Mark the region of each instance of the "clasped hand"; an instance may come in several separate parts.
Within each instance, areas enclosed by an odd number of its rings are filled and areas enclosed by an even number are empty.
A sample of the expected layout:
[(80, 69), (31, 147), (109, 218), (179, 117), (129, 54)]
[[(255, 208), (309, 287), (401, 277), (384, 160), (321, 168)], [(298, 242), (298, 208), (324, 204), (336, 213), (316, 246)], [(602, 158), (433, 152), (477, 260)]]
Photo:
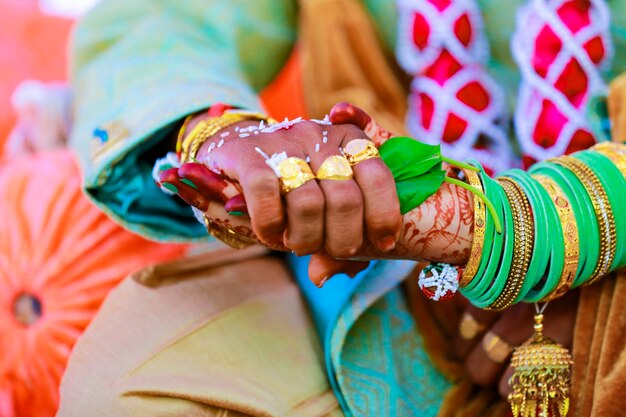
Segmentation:
[[(392, 174), (380, 158), (368, 158), (352, 166), (353, 179), (314, 179), (286, 193), (281, 193), (280, 179), (267, 161), (272, 155), (281, 153), (306, 161), (315, 174), (329, 157), (342, 156), (342, 149), (355, 139), (372, 140), (377, 147), (391, 136), (368, 115), (353, 105), (340, 103), (331, 110), (329, 124), (322, 121), (305, 121), (268, 133), (258, 129), (259, 122), (245, 121), (228, 127), (204, 143), (197, 154), (198, 163), (190, 163), (163, 173), (161, 180), (175, 185), (180, 196), (207, 216), (213, 224), (233, 231), (239, 235), (277, 250), (292, 251), (299, 255), (313, 255), (309, 269), (310, 280), (319, 285), (333, 275), (342, 272), (353, 275), (365, 267), (369, 259), (394, 258), (439, 260), (461, 263), (467, 256), (471, 240), (471, 197), (463, 190), (447, 185), (428, 202), (402, 217)], [(245, 216), (235, 216), (231, 213), (245, 213)]]

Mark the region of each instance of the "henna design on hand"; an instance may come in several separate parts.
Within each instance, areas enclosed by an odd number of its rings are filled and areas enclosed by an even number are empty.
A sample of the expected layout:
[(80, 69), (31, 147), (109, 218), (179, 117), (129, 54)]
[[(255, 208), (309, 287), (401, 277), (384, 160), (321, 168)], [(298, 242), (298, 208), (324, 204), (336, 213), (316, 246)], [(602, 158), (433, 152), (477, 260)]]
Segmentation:
[(471, 194), (462, 188), (446, 183), (444, 183), (440, 190), (421, 205), (404, 216), (403, 233), (401, 242), (408, 250), (406, 256), (412, 259), (421, 259), (459, 264), (465, 263), (469, 255), (472, 237), (473, 217), (473, 206)]

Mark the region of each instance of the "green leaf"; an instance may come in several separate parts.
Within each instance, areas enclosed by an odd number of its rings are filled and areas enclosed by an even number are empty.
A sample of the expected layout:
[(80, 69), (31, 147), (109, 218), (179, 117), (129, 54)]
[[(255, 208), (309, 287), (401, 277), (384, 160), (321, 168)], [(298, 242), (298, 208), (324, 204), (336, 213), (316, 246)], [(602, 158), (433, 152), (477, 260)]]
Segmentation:
[(433, 145), (425, 144), (408, 137), (394, 137), (383, 144), (379, 150), (381, 157), (393, 174), (400, 202), (402, 215), (408, 212), (421, 204), (439, 189), (445, 177), (445, 173), (442, 169), (442, 157), (439, 145)]
[(440, 164), (434, 167), (426, 173), (411, 179), (401, 181), (396, 183), (396, 187), (400, 203), (401, 213), (404, 214), (419, 206), (432, 195), (438, 191), (442, 184), (446, 173), (441, 168)]
[(422, 143), (407, 137), (393, 137), (382, 145), (379, 150), (381, 157), (393, 173), (395, 182), (401, 181), (415, 177), (427, 172), (442, 162), (442, 157), (439, 145), (431, 145)]

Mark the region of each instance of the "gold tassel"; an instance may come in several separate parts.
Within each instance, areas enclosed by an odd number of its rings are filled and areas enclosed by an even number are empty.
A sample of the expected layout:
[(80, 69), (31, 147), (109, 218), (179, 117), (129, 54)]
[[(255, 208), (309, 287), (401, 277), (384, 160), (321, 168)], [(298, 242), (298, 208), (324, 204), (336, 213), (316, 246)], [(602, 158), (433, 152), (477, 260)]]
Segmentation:
[(543, 335), (543, 312), (537, 311), (534, 328), (535, 332), (531, 338), (514, 350), (511, 361), (511, 365), (514, 369), (514, 373), (509, 382), (513, 391), (509, 396), (513, 417), (565, 417), (569, 409), (569, 401), (572, 358), (568, 350), (547, 337)]

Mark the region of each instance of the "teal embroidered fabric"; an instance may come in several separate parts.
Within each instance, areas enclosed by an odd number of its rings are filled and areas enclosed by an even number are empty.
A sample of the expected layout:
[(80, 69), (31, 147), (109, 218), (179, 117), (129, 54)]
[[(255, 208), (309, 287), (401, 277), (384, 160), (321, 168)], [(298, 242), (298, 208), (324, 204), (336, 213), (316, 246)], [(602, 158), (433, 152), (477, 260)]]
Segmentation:
[(354, 416), (406, 416), (425, 417), (436, 416), (447, 391), (453, 385), (432, 364), (424, 347), (422, 338), (405, 301), (398, 285), (406, 275), (391, 270), (400, 266), (390, 261), (373, 270), (362, 283), (342, 312), (336, 323), (332, 333), (330, 351), (331, 360), (345, 407)]
[(401, 416), (406, 417), (436, 416), (451, 383), (432, 364), (423, 345), (423, 340), (398, 286), (415, 267), (415, 263), (408, 261), (388, 261), (375, 263), (352, 279), (344, 275), (337, 275), (320, 290), (308, 280), (307, 271), (308, 257), (298, 257), (291, 255), (288, 262), (309, 305), (324, 347), (328, 376), (346, 416), (381, 417)]

